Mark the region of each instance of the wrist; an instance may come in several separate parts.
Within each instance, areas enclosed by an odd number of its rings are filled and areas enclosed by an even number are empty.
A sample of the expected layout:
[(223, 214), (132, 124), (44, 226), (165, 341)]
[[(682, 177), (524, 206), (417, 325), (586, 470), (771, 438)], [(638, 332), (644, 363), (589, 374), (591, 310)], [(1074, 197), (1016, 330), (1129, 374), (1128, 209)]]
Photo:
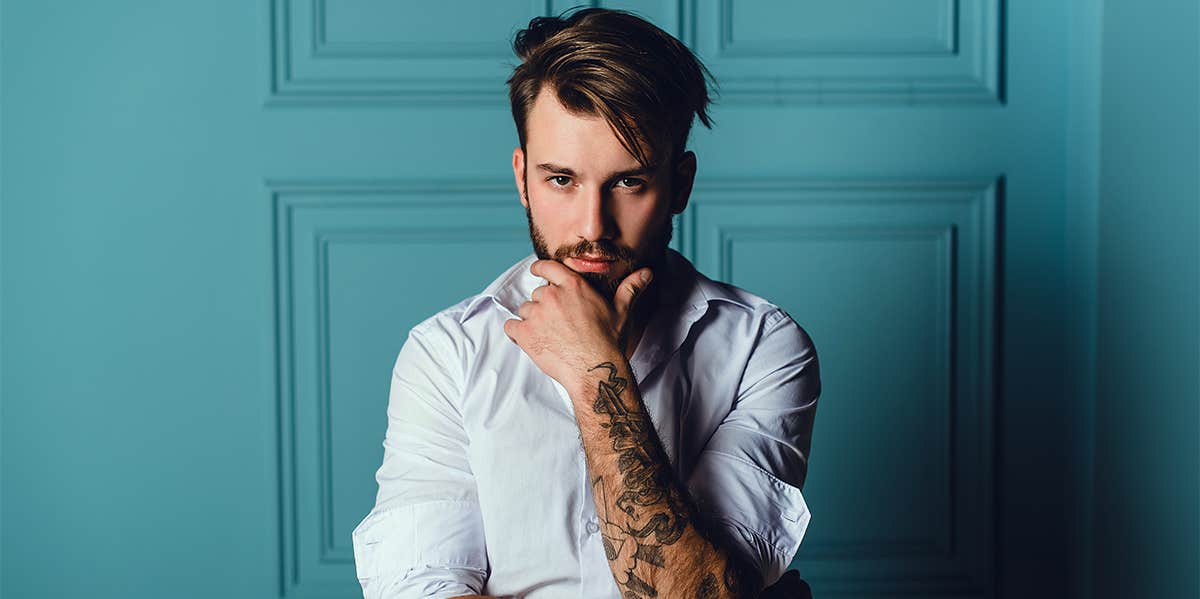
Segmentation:
[(595, 399), (602, 381), (623, 388), (634, 383), (629, 362), (620, 351), (614, 347), (591, 354), (584, 362), (585, 366), (580, 369), (572, 378), (572, 385), (568, 387), (572, 397), (579, 401), (591, 401)]

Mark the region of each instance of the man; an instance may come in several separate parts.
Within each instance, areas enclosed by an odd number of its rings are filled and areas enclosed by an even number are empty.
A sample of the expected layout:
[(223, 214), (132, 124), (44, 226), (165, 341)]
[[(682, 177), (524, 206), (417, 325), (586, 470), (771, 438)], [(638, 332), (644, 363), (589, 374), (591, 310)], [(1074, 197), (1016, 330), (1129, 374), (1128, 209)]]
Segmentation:
[(669, 245), (672, 217), (686, 207), (696, 171), (696, 155), (684, 149), (694, 114), (708, 127), (706, 71), (685, 46), (653, 25), (625, 12), (586, 8), (567, 17), (535, 18), (513, 44), (522, 61), (507, 83), (521, 146), (513, 150), (513, 172), (535, 251), (476, 294), (413, 327), (394, 366), (377, 504), (352, 533), (357, 573), (367, 598), (499, 596), (532, 597), (754, 597), (781, 578), (811, 519), (801, 494), (820, 384), (817, 357), (810, 337), (781, 308), (742, 289), (707, 279)]

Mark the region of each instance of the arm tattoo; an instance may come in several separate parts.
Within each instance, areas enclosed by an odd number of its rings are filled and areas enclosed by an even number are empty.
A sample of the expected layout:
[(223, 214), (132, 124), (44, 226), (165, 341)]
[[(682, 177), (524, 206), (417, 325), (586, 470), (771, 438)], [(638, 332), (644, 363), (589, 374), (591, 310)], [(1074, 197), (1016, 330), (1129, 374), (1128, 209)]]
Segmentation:
[(716, 577), (713, 573), (708, 573), (701, 582), (696, 594), (696, 599), (714, 599), (718, 598)]
[[(666, 467), (667, 461), (651, 422), (642, 410), (630, 409), (621, 394), (627, 386), (627, 380), (617, 376), (617, 368), (609, 361), (589, 369), (605, 368), (609, 370), (608, 379), (599, 382), (599, 394), (593, 406), (596, 413), (609, 415), (609, 421), (599, 425), (607, 429), (618, 457), (618, 469), (622, 476), (623, 491), (616, 501), (616, 506), (634, 520), (646, 519), (636, 530), (630, 526), (628, 533), (642, 540), (652, 534), (659, 545), (669, 545), (678, 540), (688, 525), (689, 508), (672, 483), (673, 473)], [(637, 508), (655, 508), (665, 504), (665, 508), (650, 515)]]
[[(626, 599), (659, 597), (659, 589), (637, 574), (642, 564), (659, 569), (667, 567), (663, 548), (678, 542), (699, 514), (676, 480), (668, 459), (644, 407), (637, 405), (637, 398), (622, 395), (629, 385), (612, 362), (604, 362), (588, 370), (606, 369), (608, 375), (598, 383), (598, 393), (592, 405), (594, 413), (608, 417), (598, 423), (606, 431), (617, 459), (617, 470), (621, 477), (617, 500), (610, 505), (603, 475), (593, 479), (593, 494), (599, 501), (603, 549)], [(741, 570), (730, 555), (721, 574), (709, 572), (700, 580), (696, 598), (722, 597), (730, 593), (740, 597)]]

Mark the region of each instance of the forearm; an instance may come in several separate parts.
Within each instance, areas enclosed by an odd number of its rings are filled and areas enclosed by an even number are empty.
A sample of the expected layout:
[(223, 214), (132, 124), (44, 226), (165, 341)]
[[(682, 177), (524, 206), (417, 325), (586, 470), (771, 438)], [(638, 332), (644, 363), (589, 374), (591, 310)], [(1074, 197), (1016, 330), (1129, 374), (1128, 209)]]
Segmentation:
[(705, 522), (682, 483), (676, 477), (646, 410), (627, 361), (619, 352), (605, 353), (595, 366), (580, 376), (571, 393), (590, 474), (605, 551), (618, 586), (626, 598), (651, 596), (731, 598), (757, 596), (758, 576), (743, 565), (728, 548), (719, 546), (706, 531)]

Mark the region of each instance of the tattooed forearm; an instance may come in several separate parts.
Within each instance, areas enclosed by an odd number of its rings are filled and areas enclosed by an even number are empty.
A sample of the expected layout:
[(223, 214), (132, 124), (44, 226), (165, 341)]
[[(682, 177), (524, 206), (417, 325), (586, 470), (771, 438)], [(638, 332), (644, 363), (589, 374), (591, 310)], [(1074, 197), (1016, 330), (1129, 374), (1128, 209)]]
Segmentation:
[[(626, 599), (666, 596), (713, 597), (743, 597), (752, 573), (734, 561), (732, 554), (713, 545), (693, 502), (677, 479), (637, 390), (623, 374), (628, 371), (627, 362), (620, 367), (612, 361), (598, 364), (587, 371), (595, 385), (595, 395), (579, 399), (588, 403), (593, 417), (579, 419), (582, 437), (590, 439), (595, 448), (587, 453), (593, 473), (592, 485), (605, 553), (617, 583)], [(586, 434), (584, 428), (592, 428), (592, 434)]]
[(636, 529), (631, 528), (629, 532), (633, 537), (644, 538), (652, 534), (659, 545), (668, 545), (677, 541), (688, 525), (689, 509), (672, 479), (673, 474), (650, 421), (644, 410), (627, 404), (630, 400), (622, 395), (627, 385), (627, 380), (617, 375), (617, 368), (609, 361), (593, 367), (590, 371), (602, 368), (608, 371), (608, 378), (600, 381), (598, 395), (593, 405), (594, 412), (608, 416), (607, 422), (601, 422), (600, 426), (606, 428), (614, 450), (618, 457), (618, 470), (621, 474), (623, 491), (616, 499), (615, 505), (632, 519), (641, 521)]

